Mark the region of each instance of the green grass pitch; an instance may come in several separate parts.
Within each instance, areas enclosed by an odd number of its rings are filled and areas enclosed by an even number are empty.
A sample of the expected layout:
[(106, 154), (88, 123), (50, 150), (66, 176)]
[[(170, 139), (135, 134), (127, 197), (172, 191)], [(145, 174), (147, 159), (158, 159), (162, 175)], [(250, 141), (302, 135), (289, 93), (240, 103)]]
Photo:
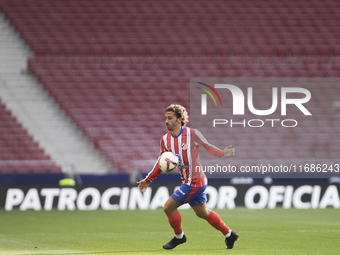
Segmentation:
[(188, 239), (186, 243), (181, 245), (170, 251), (163, 250), (162, 245), (173, 237), (173, 233), (168, 223), (167, 218), (162, 210), (108, 211), (101, 210), (93, 211), (30, 211), (9, 211), (0, 210), (0, 254), (19, 254), (23, 255), (34, 254), (59, 254), (72, 255), (95, 254), (200, 254), (338, 254), (340, 249), (340, 211), (332, 208), (311, 210), (283, 209), (279, 208), (275, 209), (249, 210), (241, 207), (233, 210), (215, 210), (230, 227), (240, 234), (240, 239), (236, 242), (233, 250), (225, 250), (224, 238), (221, 233), (213, 228), (204, 220), (197, 218), (192, 210), (181, 210), (183, 229)]

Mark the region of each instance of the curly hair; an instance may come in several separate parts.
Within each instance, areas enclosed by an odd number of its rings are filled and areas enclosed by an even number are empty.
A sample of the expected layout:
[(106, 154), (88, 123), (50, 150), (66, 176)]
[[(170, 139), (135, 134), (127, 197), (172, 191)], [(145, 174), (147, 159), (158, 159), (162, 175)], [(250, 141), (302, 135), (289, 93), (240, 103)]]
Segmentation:
[(189, 119), (188, 114), (185, 107), (182, 106), (177, 104), (172, 104), (166, 108), (165, 111), (165, 112), (169, 112), (170, 111), (174, 112), (177, 118), (182, 118), (181, 125), (184, 126), (187, 124), (188, 120)]

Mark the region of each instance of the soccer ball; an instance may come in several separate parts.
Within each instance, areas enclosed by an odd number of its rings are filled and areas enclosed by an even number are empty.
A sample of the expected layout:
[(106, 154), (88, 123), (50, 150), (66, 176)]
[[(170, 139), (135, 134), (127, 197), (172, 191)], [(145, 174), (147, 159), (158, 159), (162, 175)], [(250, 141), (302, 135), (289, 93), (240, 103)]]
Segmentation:
[(178, 157), (171, 152), (164, 152), (160, 157), (158, 162), (160, 169), (164, 172), (172, 172), (178, 166), (179, 162), (179, 161)]

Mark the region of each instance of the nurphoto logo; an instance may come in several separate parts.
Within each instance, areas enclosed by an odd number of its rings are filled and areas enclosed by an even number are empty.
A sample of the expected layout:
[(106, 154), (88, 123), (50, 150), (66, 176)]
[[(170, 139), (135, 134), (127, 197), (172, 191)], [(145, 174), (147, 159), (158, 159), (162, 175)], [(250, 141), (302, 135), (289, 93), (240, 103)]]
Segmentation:
[[(246, 98), (243, 92), (238, 86), (229, 84), (215, 84), (213, 86), (200, 82), (196, 82), (206, 87), (207, 88), (196, 87), (206, 93), (201, 94), (201, 115), (208, 115), (207, 93), (217, 107), (217, 103), (214, 94), (218, 99), (222, 107), (222, 100), (232, 100), (233, 104), (232, 109), (232, 114), (236, 116), (245, 115), (245, 99), (246, 99), (248, 108), (251, 113), (258, 116), (267, 116), (273, 114), (278, 108), (278, 87), (272, 87), (271, 98), (272, 103), (270, 108), (261, 110), (254, 107), (253, 92), (253, 87), (247, 87), (247, 93)], [(311, 94), (308, 89), (297, 87), (281, 87), (280, 90), (281, 97), (280, 112), (281, 116), (287, 116), (287, 105), (294, 105), (306, 116), (312, 116), (311, 112), (303, 105), (311, 100)], [(294, 119), (286, 119), (282, 120), (278, 119), (251, 119), (247, 121), (245, 119), (241, 122), (237, 122), (230, 120), (219, 118), (213, 119), (213, 127), (230, 123), (231, 127), (238, 125), (245, 127), (247, 123), (249, 127), (261, 127), (265, 125), (265, 123), (270, 123), (273, 128), (276, 122), (280, 122), (282, 127), (295, 127), (299, 123)], [(222, 89), (231, 92), (231, 98), (221, 98)], [(289, 98), (288, 94), (293, 93), (296, 95), (303, 96), (302, 98)]]

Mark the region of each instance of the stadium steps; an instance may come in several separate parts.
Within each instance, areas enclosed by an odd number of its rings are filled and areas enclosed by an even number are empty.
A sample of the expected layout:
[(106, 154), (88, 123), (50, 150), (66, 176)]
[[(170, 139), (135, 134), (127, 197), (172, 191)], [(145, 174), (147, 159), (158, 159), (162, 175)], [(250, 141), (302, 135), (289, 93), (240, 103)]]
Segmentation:
[(72, 171), (71, 167), (76, 171), (82, 173), (104, 173), (114, 171), (110, 165), (88, 141), (75, 126), (67, 116), (59, 109), (57, 105), (43, 88), (27, 71), (26, 67), (27, 63), (27, 59), (33, 55), (29, 48), (23, 43), (19, 36), (4, 17), (3, 14), (0, 14), (0, 95), (2, 100), (17, 119), (27, 130), (30, 135), (38, 142), (57, 164), (61, 166), (64, 172), (68, 172)]

